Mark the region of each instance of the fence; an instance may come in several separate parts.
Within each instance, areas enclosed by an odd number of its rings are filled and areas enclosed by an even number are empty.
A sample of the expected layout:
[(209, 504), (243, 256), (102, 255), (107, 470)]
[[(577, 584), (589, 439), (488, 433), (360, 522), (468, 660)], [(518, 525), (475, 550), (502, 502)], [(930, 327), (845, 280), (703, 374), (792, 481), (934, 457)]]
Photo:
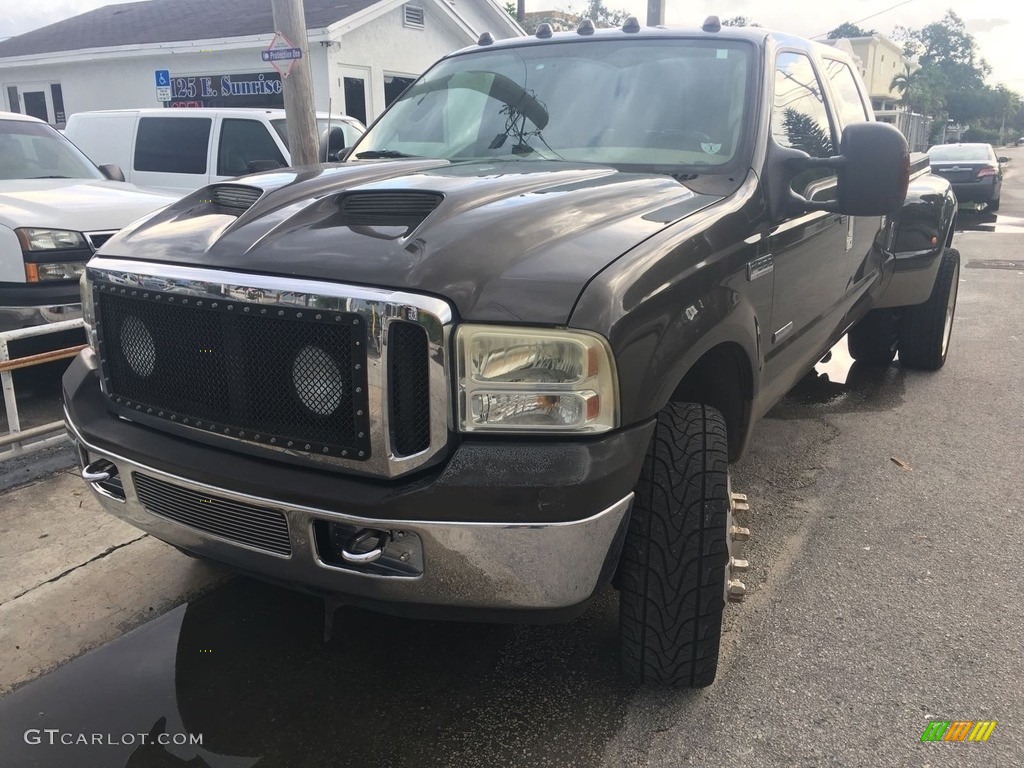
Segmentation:
[(10, 446), (9, 450), (0, 450), (0, 461), (29, 454), (55, 444), (65, 441), (67, 437), (63, 421), (56, 421), (22, 430), (15, 393), (13, 371), (45, 363), (74, 357), (86, 344), (10, 359), (9, 342), (42, 335), (84, 327), (81, 318), (44, 325), (7, 331), (0, 333), (0, 379), (2, 386), (9, 433), (0, 437), (0, 449)]

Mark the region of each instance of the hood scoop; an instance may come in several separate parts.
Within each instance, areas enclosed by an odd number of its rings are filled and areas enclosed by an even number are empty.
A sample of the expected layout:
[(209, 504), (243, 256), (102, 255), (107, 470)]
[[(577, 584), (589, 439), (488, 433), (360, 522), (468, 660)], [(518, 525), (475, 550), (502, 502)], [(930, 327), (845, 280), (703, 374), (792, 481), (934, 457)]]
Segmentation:
[(430, 215), (443, 199), (442, 194), (431, 192), (409, 191), (357, 191), (341, 194), (337, 200), (341, 225), (353, 227), (401, 227), (411, 231)]
[(250, 208), (263, 194), (263, 190), (259, 188), (236, 184), (221, 184), (209, 187), (210, 201), (214, 204), (240, 213)]

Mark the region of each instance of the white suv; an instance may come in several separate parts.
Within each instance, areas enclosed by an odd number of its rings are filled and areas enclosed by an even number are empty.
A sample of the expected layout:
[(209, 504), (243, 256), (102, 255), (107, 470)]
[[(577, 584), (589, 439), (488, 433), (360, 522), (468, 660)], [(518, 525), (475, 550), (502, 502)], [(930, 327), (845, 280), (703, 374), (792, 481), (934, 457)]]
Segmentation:
[(33, 117), (0, 111), (0, 331), (79, 317), (80, 305), (78, 281), (86, 262), (97, 248), (116, 231), (140, 217), (173, 202), (177, 197), (144, 191), (117, 179), (122, 173), (115, 167), (100, 169), (52, 127)]

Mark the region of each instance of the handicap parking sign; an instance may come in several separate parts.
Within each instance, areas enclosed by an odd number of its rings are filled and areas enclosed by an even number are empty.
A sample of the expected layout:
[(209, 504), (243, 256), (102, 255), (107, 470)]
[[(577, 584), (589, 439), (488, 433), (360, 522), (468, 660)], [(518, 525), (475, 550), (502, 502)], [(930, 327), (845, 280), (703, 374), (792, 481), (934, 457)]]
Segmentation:
[(159, 88), (168, 87), (171, 85), (170, 79), (169, 70), (156, 70), (155, 73), (156, 86)]

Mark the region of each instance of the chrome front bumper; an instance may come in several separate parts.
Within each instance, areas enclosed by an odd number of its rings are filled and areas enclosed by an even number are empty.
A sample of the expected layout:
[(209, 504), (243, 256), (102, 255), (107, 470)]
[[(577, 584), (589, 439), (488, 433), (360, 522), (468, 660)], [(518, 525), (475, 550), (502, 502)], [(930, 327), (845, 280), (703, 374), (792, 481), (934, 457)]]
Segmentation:
[(78, 319), (82, 317), (81, 303), (73, 304), (37, 306), (6, 306), (0, 307), (0, 332), (55, 323), (67, 320)]
[[(633, 493), (582, 521), (535, 524), (383, 520), (362, 518), (248, 495), (192, 481), (99, 449), (85, 441), (65, 410), (67, 428), (83, 462), (109, 461), (115, 466), (123, 487), (123, 501), (96, 482), (88, 482), (99, 503), (110, 513), (160, 539), (193, 553), (274, 580), (371, 602), (503, 611), (564, 609), (584, 603), (609, 578), (617, 558)], [(274, 554), (208, 533), (148, 511), (140, 501), (133, 478), (135, 471), (188, 491), (282, 513), (287, 521), (290, 555)], [(422, 572), (415, 576), (383, 575), (361, 572), (358, 565), (343, 567), (327, 564), (319, 555), (313, 529), (314, 521), (325, 521), (358, 528), (395, 530), (418, 538), (422, 556)]]

